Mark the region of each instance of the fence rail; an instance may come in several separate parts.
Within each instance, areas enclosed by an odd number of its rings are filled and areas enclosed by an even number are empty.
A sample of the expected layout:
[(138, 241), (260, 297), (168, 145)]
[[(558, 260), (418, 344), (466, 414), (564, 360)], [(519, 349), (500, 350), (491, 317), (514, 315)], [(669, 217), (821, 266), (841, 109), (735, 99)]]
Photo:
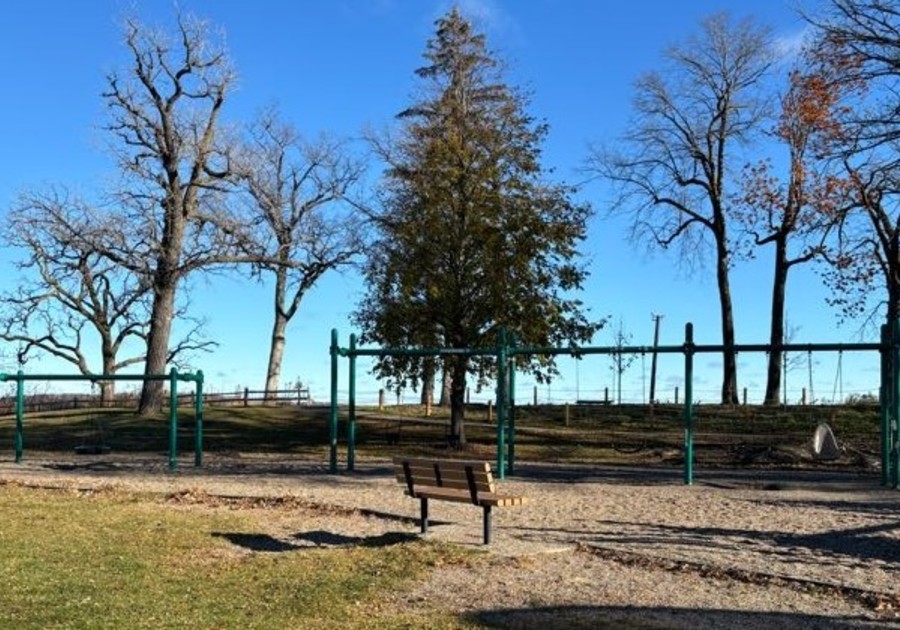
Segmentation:
[[(136, 408), (139, 401), (139, 394), (119, 394), (110, 400), (101, 400), (100, 394), (36, 394), (24, 397), (24, 413), (33, 413), (87, 409)], [(312, 404), (309, 388), (298, 388), (282, 390), (251, 390), (246, 387), (243, 391), (229, 392), (204, 392), (203, 400), (205, 406), (275, 406)], [(15, 411), (15, 396), (0, 397), (0, 415), (12, 415)], [(178, 406), (194, 405), (196, 397), (195, 391), (178, 395)]]

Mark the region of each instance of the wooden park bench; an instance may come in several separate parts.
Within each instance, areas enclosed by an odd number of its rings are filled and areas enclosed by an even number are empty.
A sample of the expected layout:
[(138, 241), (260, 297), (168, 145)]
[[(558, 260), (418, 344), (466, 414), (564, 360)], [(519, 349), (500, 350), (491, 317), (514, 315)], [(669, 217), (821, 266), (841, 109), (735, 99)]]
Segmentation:
[(433, 459), (395, 457), (394, 468), (397, 481), (405, 486), (407, 495), (420, 500), (421, 512), (421, 533), (428, 533), (428, 499), (474, 504), (483, 508), (483, 536), (484, 544), (491, 544), (491, 511), (494, 506), (501, 507), (521, 505), (526, 501), (524, 497), (497, 494), (496, 487), (489, 462), (483, 461), (439, 460)]

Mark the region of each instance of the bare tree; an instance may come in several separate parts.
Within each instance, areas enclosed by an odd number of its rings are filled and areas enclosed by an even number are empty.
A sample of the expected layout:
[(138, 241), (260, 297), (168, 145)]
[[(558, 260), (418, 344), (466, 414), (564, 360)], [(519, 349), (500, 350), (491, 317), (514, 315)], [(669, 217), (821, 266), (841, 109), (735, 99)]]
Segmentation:
[(845, 180), (834, 173), (827, 160), (822, 159), (823, 150), (830, 144), (837, 128), (833, 117), (835, 105), (840, 97), (840, 90), (817, 73), (808, 74), (795, 71), (790, 74), (790, 86), (781, 103), (781, 113), (772, 135), (788, 152), (787, 174), (783, 177), (774, 176), (771, 160), (764, 160), (745, 168), (743, 188), (735, 213), (743, 227), (752, 238), (751, 256), (760, 246), (773, 245), (774, 262), (770, 324), (770, 351), (768, 356), (767, 381), (764, 402), (769, 405), (779, 405), (783, 359), (781, 346), (785, 341), (785, 308), (789, 273), (794, 267), (808, 263), (825, 254), (827, 240), (841, 207), (846, 203), (847, 189)]
[(625, 329), (622, 319), (620, 318), (613, 334), (613, 346), (616, 350), (615, 354), (610, 355), (610, 369), (613, 373), (616, 392), (616, 403), (622, 405), (622, 378), (624, 373), (628, 371), (636, 359), (638, 355), (634, 353), (628, 353), (623, 350), (632, 343), (633, 335)]
[[(24, 257), (16, 266), (22, 274), (17, 290), (3, 294), (0, 339), (18, 344), (18, 359), (21, 364), (34, 352), (46, 353), (72, 364), (85, 376), (114, 375), (122, 368), (143, 362), (150, 307), (149, 290), (143, 280), (99, 254), (90, 244), (109, 231), (110, 216), (59, 189), (51, 189), (45, 192), (23, 194), (8, 215), (3, 237), (5, 244), (22, 249)], [(199, 338), (196, 327), (170, 349), (168, 358), (172, 361), (192, 350), (204, 349), (214, 345)], [(115, 390), (114, 381), (100, 379), (99, 383), (102, 402), (113, 400)], [(99, 344), (100, 370), (93, 370), (87, 354)], [(125, 357), (120, 356), (123, 349), (129, 350)]]
[[(812, 368), (812, 352), (803, 353), (791, 353), (784, 351), (779, 354), (781, 362), (779, 366), (783, 373), (783, 378), (779, 381), (782, 388), (782, 399), (786, 405), (788, 402), (788, 378), (791, 373), (804, 368), (808, 370), (809, 378), (808, 382), (809, 390), (809, 399), (810, 404), (814, 403), (814, 393), (812, 376), (811, 372)], [(792, 343), (795, 341), (800, 328), (796, 326), (789, 326), (785, 321), (785, 326), (784, 343)]]
[(734, 324), (729, 273), (732, 260), (732, 244), (729, 238), (729, 168), (741, 143), (748, 142), (764, 121), (765, 101), (759, 90), (772, 59), (769, 31), (749, 20), (733, 24), (724, 13), (703, 20), (700, 35), (668, 50), (666, 71), (649, 73), (637, 82), (634, 104), (635, 119), (623, 141), (624, 148), (619, 154), (595, 149), (589, 160), (589, 168), (620, 186), (615, 208), (632, 216), (632, 238), (665, 249), (679, 245), (683, 261), (694, 261), (709, 238), (714, 249), (723, 345), (722, 403), (738, 402)]
[(845, 155), (884, 151), (879, 154), (879, 163), (896, 167), (900, 161), (896, 145), (900, 140), (900, 109), (896, 97), (896, 83), (900, 75), (900, 8), (894, 0), (831, 0), (826, 10), (815, 17), (806, 18), (818, 29), (814, 52), (825, 76), (836, 79), (844, 89), (858, 97), (852, 106), (846, 100), (839, 116), (844, 124), (853, 131), (845, 137), (850, 141), (843, 146)]
[[(818, 29), (814, 52), (822, 76), (844, 92), (832, 111), (840, 126), (828, 154), (841, 163), (852, 194), (851, 204), (840, 216), (837, 249), (828, 256), (832, 266), (827, 278), (835, 290), (833, 300), (845, 316), (855, 317), (869, 313), (869, 319), (884, 306), (890, 320), (900, 317), (900, 196), (900, 113), (896, 93), (900, 70), (900, 12), (896, 2), (885, 0), (831, 0), (828, 10), (808, 20)], [(871, 310), (873, 298), (878, 302)]]
[[(123, 359), (118, 356), (123, 344), (133, 337), (143, 341), (148, 292), (135, 277), (88, 248), (83, 247), (82, 235), (96, 228), (103, 220), (102, 215), (79, 200), (70, 198), (65, 191), (52, 190), (46, 193), (22, 195), (8, 216), (3, 236), (5, 244), (23, 249), (26, 257), (16, 265), (24, 275), (16, 290), (3, 295), (2, 339), (18, 344), (18, 358), (21, 364), (35, 351), (41, 351), (71, 363), (85, 376), (94, 375), (84, 349), (92, 333), (99, 339), (101, 361), (99, 374), (115, 374), (119, 369), (144, 360), (143, 348)], [(101, 385), (101, 400), (108, 401), (114, 397), (114, 382), (105, 380)]]
[(326, 272), (347, 266), (362, 249), (361, 223), (355, 217), (352, 205), (345, 202), (350, 190), (360, 179), (364, 171), (362, 163), (351, 158), (347, 149), (342, 143), (323, 138), (315, 142), (305, 142), (292, 127), (281, 122), (275, 112), (267, 112), (253, 125), (235, 169), (242, 188), (250, 198), (253, 229), (246, 247), (250, 256), (259, 260), (254, 266), (254, 273), (274, 276), (274, 316), (265, 388), (267, 392), (278, 389), (285, 346), (287, 325), (296, 313), (304, 296)]
[[(221, 196), (230, 175), (227, 153), (220, 144), (220, 113), (235, 77), (224, 51), (209, 35), (205, 23), (179, 15), (175, 38), (146, 27), (134, 20), (127, 20), (124, 42), (131, 55), (131, 66), (127, 71), (111, 73), (107, 79), (108, 87), (103, 96), (108, 106), (113, 145), (125, 181), (120, 196), (122, 234), (110, 241), (95, 243), (97, 250), (138, 276), (150, 289), (152, 302), (148, 333), (145, 374), (163, 374), (169, 355), (169, 345), (179, 283), (192, 272), (224, 261), (225, 246), (237, 223), (228, 217)], [(140, 413), (155, 412), (162, 404), (162, 382), (145, 382), (140, 403)]]
[(885, 313), (890, 320), (900, 318), (900, 192), (900, 184), (893, 168), (876, 165), (869, 161), (859, 164), (848, 158), (844, 162), (852, 196), (850, 204), (839, 216), (837, 231), (837, 244), (827, 257), (832, 266), (826, 273), (826, 279), (835, 292), (829, 301), (841, 310), (842, 317), (850, 318), (864, 318), (864, 326), (881, 320), (875, 317), (876, 313)]

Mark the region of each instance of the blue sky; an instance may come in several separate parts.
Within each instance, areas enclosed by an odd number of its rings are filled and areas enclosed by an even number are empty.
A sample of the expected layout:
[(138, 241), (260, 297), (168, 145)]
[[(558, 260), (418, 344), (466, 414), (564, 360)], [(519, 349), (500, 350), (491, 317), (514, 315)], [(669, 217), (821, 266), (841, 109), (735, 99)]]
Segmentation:
[[(452, 5), (443, 0), (226, 1), (182, 0), (180, 10), (207, 18), (223, 30), (240, 80), (225, 113), (231, 123), (246, 121), (260, 108), (276, 103), (287, 118), (309, 137), (323, 132), (358, 139), (364, 127), (383, 128), (407, 105), (416, 85), (414, 74), (435, 19)], [(551, 124), (543, 159), (561, 180), (576, 182), (590, 142), (612, 142), (627, 129), (634, 80), (642, 73), (660, 67), (664, 48), (695, 33), (700, 19), (714, 12), (728, 11), (738, 18), (751, 14), (773, 28), (780, 45), (790, 49), (806, 29), (796, 10), (798, 2), (721, 0), (611, 2), (592, 0), (468, 0), (457, 3), (488, 37), (489, 46), (509, 63), (508, 81), (533, 91), (531, 112)], [(36, 0), (6, 5), (0, 25), (0, 212), (6, 212), (17, 192), (59, 182), (90, 197), (113, 176), (112, 163), (104, 148), (102, 93), (106, 74), (127, 64), (120, 28), (123, 16), (137, 14), (145, 23), (171, 26), (176, 4), (170, 1)], [(662, 313), (662, 344), (681, 343), (685, 322), (693, 321), (698, 343), (720, 342), (716, 291), (712, 268), (685, 273), (667, 253), (649, 254), (627, 242), (625, 223), (603, 216), (611, 195), (601, 182), (588, 184), (580, 195), (597, 209), (584, 250), (593, 272), (582, 297), (595, 315), (620, 319), (636, 345), (652, 341), (652, 313)], [(209, 319), (208, 334), (222, 344), (215, 353), (197, 358), (213, 391), (263, 386), (271, 321), (269, 288), (246, 280), (216, 278), (194, 281), (191, 294), (198, 313)], [(308, 297), (290, 327), (283, 374), (285, 383), (299, 377), (310, 384), (315, 398), (327, 395), (329, 330), (338, 327), (344, 345), (351, 331), (348, 316), (363, 293), (358, 276), (330, 274)], [(796, 342), (860, 341), (857, 324), (840, 325), (824, 301), (826, 293), (814, 271), (802, 269), (790, 278), (788, 316)], [(761, 343), (768, 339), (770, 265), (765, 251), (755, 263), (738, 263), (732, 277), (738, 342)], [(821, 355), (813, 363), (814, 396), (828, 399), (841, 388), (846, 393), (873, 391), (877, 377), (876, 356), (844, 356), (839, 375), (835, 356)], [(541, 399), (597, 398), (612, 381), (608, 359), (596, 357), (579, 364), (561, 359), (565, 379), (540, 392)], [(696, 397), (710, 401), (718, 397), (720, 363), (712, 355), (699, 358)], [(760, 399), (764, 382), (763, 357), (740, 356), (738, 384)], [(673, 357), (661, 360), (659, 387), (663, 399), (681, 382), (681, 360)], [(640, 358), (625, 376), (626, 397), (640, 401), (647, 382)], [(0, 252), (0, 287), (14, 283), (14, 252)], [(792, 399), (809, 380), (805, 366), (788, 375)], [(70, 371), (53, 361), (30, 361), (28, 371)], [(612, 327), (596, 336), (596, 345), (612, 345)], [(364, 376), (361, 391), (373, 396), (379, 385)], [(520, 377), (521, 388), (530, 389), (530, 378)], [(804, 0), (807, 11), (819, 6), (812, 0)]]

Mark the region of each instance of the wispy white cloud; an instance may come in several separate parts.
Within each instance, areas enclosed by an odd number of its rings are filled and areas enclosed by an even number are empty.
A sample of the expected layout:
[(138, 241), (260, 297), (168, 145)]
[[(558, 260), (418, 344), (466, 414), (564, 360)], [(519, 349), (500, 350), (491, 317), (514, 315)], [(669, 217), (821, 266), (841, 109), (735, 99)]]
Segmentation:
[(804, 49), (809, 43), (813, 35), (812, 29), (808, 24), (802, 28), (792, 33), (784, 33), (776, 36), (774, 42), (774, 52), (779, 63), (789, 65), (796, 61)]
[(492, 42), (497, 40), (518, 41), (522, 36), (522, 30), (520, 25), (498, 0), (445, 0), (440, 3), (438, 9), (441, 16), (454, 6), (458, 7), (464, 16), (473, 22), (477, 30), (488, 33)]
[(501, 9), (497, 3), (492, 0), (458, 0), (455, 3), (465, 15), (471, 19), (482, 28), (494, 30), (501, 28), (512, 19)]

